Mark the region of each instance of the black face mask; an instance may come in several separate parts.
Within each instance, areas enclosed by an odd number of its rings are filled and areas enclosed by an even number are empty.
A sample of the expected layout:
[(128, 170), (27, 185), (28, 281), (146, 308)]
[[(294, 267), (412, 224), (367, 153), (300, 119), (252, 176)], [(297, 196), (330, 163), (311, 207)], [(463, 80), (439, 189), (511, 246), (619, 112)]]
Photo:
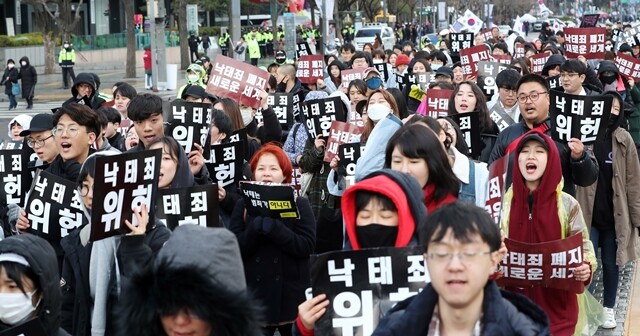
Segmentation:
[(364, 226), (356, 226), (356, 235), (361, 248), (390, 247), (394, 248), (398, 233), (398, 226), (387, 226), (379, 224), (371, 224)]
[(612, 75), (608, 76), (601, 76), (601, 81), (605, 84), (612, 84), (617, 78), (617, 76), (615, 75)]
[(284, 77), (277, 86), (276, 89), (277, 92), (286, 92), (286, 89), (287, 83), (284, 82)]

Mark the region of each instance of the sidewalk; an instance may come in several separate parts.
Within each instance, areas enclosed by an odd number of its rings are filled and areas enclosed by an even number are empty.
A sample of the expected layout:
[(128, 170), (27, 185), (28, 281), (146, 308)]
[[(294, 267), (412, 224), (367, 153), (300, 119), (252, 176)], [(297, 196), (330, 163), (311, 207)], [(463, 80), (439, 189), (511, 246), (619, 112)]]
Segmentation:
[[(111, 95), (111, 89), (113, 84), (122, 81), (126, 82), (135, 87), (138, 93), (154, 93), (160, 96), (164, 99), (173, 98), (177, 95), (177, 91), (170, 90), (159, 92), (155, 92), (145, 89), (144, 76), (144, 71), (143, 66), (136, 69), (136, 78), (125, 78), (125, 73), (124, 69), (120, 70), (98, 69), (91, 71), (97, 74), (100, 78), (101, 83), (100, 90), (103, 94)], [(60, 72), (49, 75), (38, 74), (38, 82), (36, 86), (35, 102), (63, 101), (71, 97), (71, 90), (63, 88), (62, 76)], [(187, 82), (183, 73), (178, 69), (177, 86), (178, 89)], [(75, 69), (77, 74), (87, 70)]]

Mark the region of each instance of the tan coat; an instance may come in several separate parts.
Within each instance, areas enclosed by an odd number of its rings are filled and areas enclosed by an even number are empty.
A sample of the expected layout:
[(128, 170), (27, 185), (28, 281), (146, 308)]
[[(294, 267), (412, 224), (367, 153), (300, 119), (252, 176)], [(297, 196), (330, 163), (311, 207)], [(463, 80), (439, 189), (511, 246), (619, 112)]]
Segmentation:
[[(616, 263), (620, 267), (628, 262), (640, 258), (640, 238), (638, 228), (640, 228), (640, 163), (635, 145), (631, 136), (626, 130), (619, 128), (614, 131), (612, 140), (613, 174), (613, 202), (617, 248)], [(585, 221), (589, 227), (591, 226), (597, 181), (593, 185), (586, 187), (577, 187), (577, 199), (582, 207)]]

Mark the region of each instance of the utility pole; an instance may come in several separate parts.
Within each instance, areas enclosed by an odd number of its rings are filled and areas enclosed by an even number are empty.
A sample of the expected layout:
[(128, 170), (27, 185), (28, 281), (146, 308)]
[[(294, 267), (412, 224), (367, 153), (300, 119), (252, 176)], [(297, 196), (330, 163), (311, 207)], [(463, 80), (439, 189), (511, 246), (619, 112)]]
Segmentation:
[(231, 32), (231, 38), (234, 43), (230, 53), (231, 57), (235, 56), (233, 50), (235, 47), (241, 36), (241, 22), (240, 17), (241, 13), (240, 0), (231, 0), (231, 9), (229, 18), (230, 22)]
[(152, 53), (152, 80), (154, 92), (167, 89), (166, 58), (166, 50), (165, 35), (164, 31), (166, 11), (163, 0), (158, 1), (152, 0), (148, 0), (147, 3), (148, 15), (150, 23), (150, 41)]

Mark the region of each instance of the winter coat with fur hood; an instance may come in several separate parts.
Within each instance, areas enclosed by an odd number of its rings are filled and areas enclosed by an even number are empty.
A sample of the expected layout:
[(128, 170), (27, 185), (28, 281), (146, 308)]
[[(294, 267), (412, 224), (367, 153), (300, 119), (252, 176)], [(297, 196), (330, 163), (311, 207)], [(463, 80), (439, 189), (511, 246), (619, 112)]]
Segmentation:
[(122, 335), (150, 336), (167, 335), (161, 323), (161, 314), (165, 316), (175, 314), (185, 309), (210, 325), (212, 336), (262, 336), (259, 324), (259, 307), (249, 295), (246, 286), (238, 244), (234, 234), (224, 228), (206, 228), (195, 225), (186, 225), (177, 227), (172, 235), (153, 262), (141, 272), (125, 283), (121, 304), (119, 306)]

